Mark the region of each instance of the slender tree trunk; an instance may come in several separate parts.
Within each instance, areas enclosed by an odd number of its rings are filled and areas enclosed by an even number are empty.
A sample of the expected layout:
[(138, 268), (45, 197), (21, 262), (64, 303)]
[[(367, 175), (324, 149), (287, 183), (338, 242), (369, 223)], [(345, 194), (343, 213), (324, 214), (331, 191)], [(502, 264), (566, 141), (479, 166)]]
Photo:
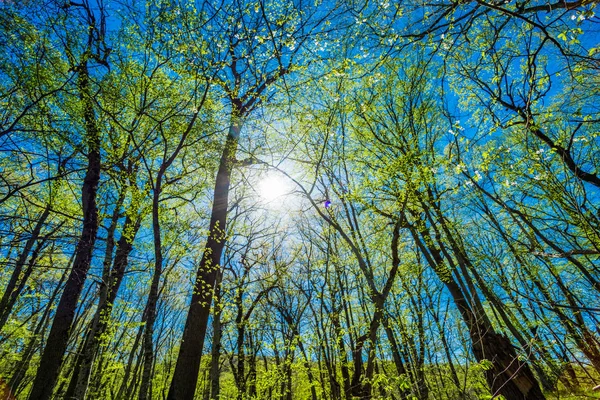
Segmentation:
[(215, 288), (215, 299), (213, 321), (213, 334), (211, 356), (210, 379), (210, 400), (218, 400), (220, 393), (220, 362), (221, 342), (222, 328), (221, 323), (222, 305), (220, 302), (220, 282), (222, 277), (222, 273), (218, 273), (217, 282)]
[(297, 337), (298, 342), (298, 346), (303, 356), (304, 360), (304, 366), (307, 372), (308, 382), (310, 386), (311, 400), (317, 400), (316, 387), (315, 389), (316, 383), (312, 371), (309, 358), (307, 353), (301, 340), (299, 334)]
[[(435, 322), (438, 329), (448, 364), (449, 370), (450, 368), (451, 378), (458, 391), (461, 398), (464, 398), (464, 392), (453, 361), (449, 343), (446, 336), (445, 321), (442, 325), (442, 323), (439, 316), (435, 310), (432, 310), (431, 314)], [(450, 300), (449, 298), (443, 315), (447, 315)]]
[[(131, 378), (132, 372), (132, 368), (134, 365), (135, 355), (140, 344), (143, 339), (143, 333), (145, 328), (146, 314), (145, 309), (141, 319), (142, 324), (139, 328), (126, 364), (124, 376), (118, 392), (116, 398), (118, 400), (130, 400), (131, 398), (132, 385)], [(133, 374), (134, 378), (137, 374), (137, 365), (134, 369)], [(138, 358), (138, 364), (143, 358), (143, 352)]]
[(339, 319), (339, 314), (335, 311), (332, 315), (332, 323), (335, 329), (336, 334), (336, 338), (335, 342), (337, 343), (338, 351), (340, 354), (341, 369), (345, 398), (347, 399), (351, 398), (350, 376), (346, 354), (347, 354), (343, 339), (342, 330)]
[(163, 164), (158, 174), (154, 189), (153, 197), (152, 214), (154, 249), (155, 261), (154, 266), (154, 270), (146, 307), (146, 321), (142, 345), (143, 351), (143, 364), (141, 385), (139, 393), (139, 400), (145, 400), (150, 396), (152, 372), (154, 361), (154, 344), (153, 340), (154, 330), (154, 325), (156, 320), (160, 281), (163, 268), (163, 261), (162, 244), (159, 215), (159, 201), (162, 188), (162, 177), (166, 169)]
[(10, 316), (13, 307), (21, 291), (17, 288), (23, 288), (26, 281), (32, 270), (34, 262), (30, 262), (31, 267), (23, 274), (23, 268), (35, 243), (39, 238), (41, 230), (45, 223), (50, 213), (50, 205), (48, 204), (37, 220), (36, 224), (17, 259), (16, 263), (7, 286), (0, 301), (0, 332)]
[[(508, 235), (494, 214), (489, 208), (482, 198), (482, 209), (507, 245), (516, 260), (527, 273), (533, 277), (526, 261), (517, 250), (512, 240)], [(553, 374), (557, 377), (561, 375), (559, 370), (554, 362), (554, 358), (544, 346), (533, 343), (541, 358), (551, 369)], [(537, 367), (536, 371), (540, 377), (543, 387), (547, 390), (554, 390), (556, 387), (556, 380), (549, 376), (541, 367)], [(511, 298), (512, 303), (519, 304), (512, 296), (512, 292), (508, 287), (508, 282), (506, 282), (505, 289)], [(522, 318), (526, 320), (527, 316), (523, 312), (521, 307), (517, 307), (517, 312), (519, 312)], [(515, 334), (516, 328), (512, 328), (510, 323), (508, 327), (518, 340), (521, 340)], [(505, 310), (500, 313), (503, 319), (505, 314), (513, 314)], [(533, 278), (532, 281), (537, 281), (537, 278)], [(522, 327), (519, 331), (523, 331)]]
[(304, 359), (304, 367), (306, 368), (308, 380), (310, 385), (311, 397), (312, 400), (317, 400), (317, 397), (315, 387), (315, 382), (307, 352), (306, 351), (299, 332), (297, 323), (293, 319), (288, 310), (280, 309), (280, 312), (292, 333), (292, 337), (296, 340), (299, 348)]
[[(404, 365), (396, 339), (393, 331), (390, 325), (389, 319), (386, 317), (383, 322), (386, 334), (390, 345), (390, 349), (392, 353), (392, 357), (397, 372), (399, 376), (403, 376), (407, 379), (409, 379), (409, 376)], [(409, 394), (409, 390), (402, 388), (398, 388), (399, 393), (401, 399), (405, 399)]]
[(290, 354), (288, 354), (284, 363), (285, 373), (285, 399), (288, 400), (292, 400), (293, 393), (292, 390), (292, 369), (291, 365), (293, 360), (290, 358), (288, 359), (289, 355)]
[(29, 259), (27, 267), (20, 277), (17, 287), (13, 289), (12, 294), (8, 297), (6, 306), (5, 310), (6, 310), (5, 318), (2, 322), (2, 325), (6, 323), (18, 299), (18, 298), (23, 291), (29, 278), (33, 272), (40, 254), (43, 250), (48, 241), (51, 234), (50, 233), (37, 243)]
[(87, 170), (82, 189), (83, 221), (83, 229), (76, 248), (76, 255), (73, 267), (67, 281), (55, 314), (54, 319), (33, 385), (29, 398), (31, 400), (46, 400), (52, 397), (53, 390), (59, 375), (78, 301), (90, 266), (98, 228), (98, 213), (96, 203), (96, 195), (100, 177), (101, 164), (100, 145), (100, 137), (96, 122), (92, 101), (92, 95), (86, 61), (79, 67), (78, 86), (84, 110), (83, 114), (87, 138), (88, 160)]
[[(268, 400), (272, 400), (273, 390), (273, 385), (271, 384), (269, 384), (267, 390), (267, 398)], [(263, 353), (263, 361), (266, 374), (267, 373), (269, 372), (269, 362), (266, 356)]]
[[(139, 371), (143, 368), (144, 356), (143, 348), (142, 348), (139, 356), (134, 366), (132, 376), (134, 377), (129, 381), (125, 382), (126, 387), (125, 391), (125, 395), (124, 399), (127, 400), (132, 399), (139, 385)], [(143, 342), (143, 334), (144, 330), (140, 330), (142, 334), (141, 339)], [(139, 345), (141, 346), (141, 341)]]
[[(475, 267), (468, 258), (464, 249), (459, 243), (460, 237), (453, 234), (439, 208), (434, 207), (442, 228), (451, 247), (462, 269), (465, 276), (468, 276), (469, 272), (472, 273), (481, 291), (499, 313), (503, 323), (509, 330), (523, 348), (530, 348), (531, 345), (516, 328), (507, 315), (504, 306), (497, 297), (493, 291), (488, 288), (488, 286)], [(537, 361), (533, 352), (529, 357), (529, 362), (534, 370), (536, 370), (542, 386), (548, 390), (552, 389), (550, 382), (543, 369), (537, 365)], [(483, 311), (479, 303), (479, 309)], [(470, 277), (466, 280), (471, 281)]]
[(249, 345), (251, 349), (251, 354), (249, 355), (248, 364), (249, 369), (248, 376), (248, 398), (252, 399), (256, 398), (257, 392), (256, 387), (257, 389), (257, 352), (258, 350), (255, 345), (252, 335), (249, 335)]
[(210, 375), (211, 371), (209, 370), (202, 375), (202, 379), (200, 383), (200, 390), (202, 393), (202, 398), (205, 400), (210, 400), (211, 394), (211, 388)]
[(47, 326), (52, 307), (56, 298), (58, 295), (67, 276), (66, 270), (58, 284), (53, 291), (46, 308), (42, 316), (33, 333), (33, 336), (24, 352), (21, 360), (15, 370), (16, 371), (9, 382), (9, 387), (13, 393), (18, 394), (19, 388), (26, 374), (33, 356), (36, 350), (36, 346), (42, 339)]
[(88, 331), (86, 340), (78, 360), (77, 366), (74, 372), (74, 376), (76, 385), (72, 393), (72, 397), (76, 399), (84, 399), (89, 385), (89, 380), (93, 363), (100, 346), (102, 337), (107, 330), (114, 303), (119, 289), (123, 279), (128, 262), (128, 257), (133, 247), (133, 243), (135, 236), (141, 225), (141, 218), (137, 216), (132, 217), (128, 215), (123, 226), (121, 237), (118, 242), (112, 269), (103, 283), (102, 293), (100, 299), (98, 307), (94, 316), (91, 329)]
[(244, 398), (246, 390), (245, 356), (245, 333), (246, 321), (243, 317), (243, 305), (242, 300), (243, 292), (240, 288), (237, 292), (235, 301), (237, 309), (237, 313), (235, 321), (237, 329), (237, 338), (236, 342), (237, 356), (237, 363), (235, 377), (236, 385), (238, 390), (237, 397), (238, 400), (242, 400)]
[(84, 354), (89, 350), (93, 336), (89, 334), (94, 331), (98, 325), (99, 313), (106, 298), (107, 290), (107, 270), (109, 271), (114, 249), (114, 236), (117, 226), (122, 204), (124, 200), (125, 193), (123, 187), (119, 191), (119, 195), (114, 208), (110, 224), (108, 228), (105, 243), (105, 255), (103, 263), (103, 281), (100, 286), (99, 302), (96, 311), (88, 329), (81, 347), (77, 354), (75, 364), (71, 378), (65, 397), (67, 399), (75, 398), (76, 399), (81, 398), (75, 394), (75, 390), (82, 366), (83, 359), (91, 356)]

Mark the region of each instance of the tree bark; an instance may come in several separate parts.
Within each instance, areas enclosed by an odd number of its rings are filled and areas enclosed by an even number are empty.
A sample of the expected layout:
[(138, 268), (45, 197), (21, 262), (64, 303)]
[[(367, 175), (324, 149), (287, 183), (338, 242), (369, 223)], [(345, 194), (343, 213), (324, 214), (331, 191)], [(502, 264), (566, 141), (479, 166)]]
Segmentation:
[[(208, 240), (199, 267), (183, 334), (174, 374), (169, 391), (168, 400), (192, 400), (195, 393), (206, 331), (217, 273), (221, 267), (220, 262), (226, 239), (226, 228), (231, 172), (235, 162), (235, 158), (242, 121), (237, 117), (233, 118), (223, 150), (216, 179)], [(234, 112), (234, 116), (240, 113)]]
[(520, 361), (509, 339), (497, 333), (489, 323), (487, 318), (483, 318), (473, 310), (463, 294), (460, 287), (445, 266), (440, 251), (433, 247), (433, 243), (425, 227), (421, 226), (417, 234), (417, 229), (411, 225), (410, 229), (414, 239), (426, 259), (449, 291), (467, 327), (470, 336), (473, 353), (478, 362), (489, 361), (492, 366), (485, 371), (486, 379), (489, 385), (493, 396), (502, 395), (508, 399), (546, 400), (535, 377), (526, 363)]
[(81, 100), (84, 107), (83, 114), (85, 125), (88, 153), (88, 161), (87, 170), (82, 189), (83, 221), (83, 229), (76, 248), (76, 254), (73, 267), (67, 281), (56, 311), (53, 322), (29, 398), (31, 400), (46, 400), (52, 397), (53, 390), (59, 375), (78, 301), (90, 266), (98, 228), (98, 212), (96, 202), (97, 189), (100, 179), (101, 162), (100, 147), (100, 137), (92, 102), (92, 96), (87, 66), (85, 62), (79, 67), (78, 86)]

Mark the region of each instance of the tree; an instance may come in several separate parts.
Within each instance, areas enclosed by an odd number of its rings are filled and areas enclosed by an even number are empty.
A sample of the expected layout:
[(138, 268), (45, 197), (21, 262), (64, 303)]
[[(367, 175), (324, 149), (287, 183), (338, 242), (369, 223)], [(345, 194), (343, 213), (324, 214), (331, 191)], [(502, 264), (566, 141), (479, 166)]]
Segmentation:
[(199, 265), (176, 367), (169, 392), (169, 399), (190, 399), (194, 396), (214, 286), (225, 242), (231, 173), (236, 163), (236, 151), (244, 123), (254, 110), (272, 95), (272, 85), (300, 67), (302, 52), (310, 39), (318, 33), (327, 19), (333, 16), (337, 10), (318, 7), (300, 10), (295, 2), (287, 2), (283, 4), (259, 1), (255, 3), (233, 1), (216, 10), (205, 3), (210, 25), (205, 25), (202, 39), (207, 40), (214, 26), (223, 34), (214, 37), (214, 47), (224, 49), (215, 55), (214, 63), (222, 64), (223, 70), (217, 76), (217, 81), (220, 85), (229, 104), (229, 124), (215, 182), (209, 232), (205, 249)]
[(38, 398), (302, 399), (521, 398), (569, 397), (590, 389), (600, 368), (599, 309), (593, 305), (600, 290), (600, 217), (598, 183), (598, 46), (594, 42), (596, 2), (486, 2), (306, 2), (298, 0), (151, 1), (14, 2), (0, 1), (0, 78), (0, 383), (7, 382), (11, 396)]
[[(98, 227), (98, 213), (96, 203), (96, 194), (100, 178), (101, 160), (101, 135), (92, 98), (92, 85), (88, 65), (95, 60), (105, 64), (108, 53), (103, 35), (105, 20), (104, 10), (100, 8), (100, 15), (96, 15), (87, 2), (75, 8), (82, 8), (83, 19), (81, 24), (88, 27), (84, 37), (86, 41), (80, 49), (70, 48), (64, 49), (70, 56), (71, 67), (77, 72), (76, 88), (81, 102), (81, 113), (87, 152), (87, 169), (82, 188), (83, 226), (76, 250), (76, 254), (71, 272), (67, 280), (56, 311), (33, 387), (30, 394), (30, 399), (47, 399), (51, 397), (69, 337), (69, 333), (79, 297), (81, 293), (90, 264)], [(63, 11), (67, 15), (72, 12), (67, 9)]]

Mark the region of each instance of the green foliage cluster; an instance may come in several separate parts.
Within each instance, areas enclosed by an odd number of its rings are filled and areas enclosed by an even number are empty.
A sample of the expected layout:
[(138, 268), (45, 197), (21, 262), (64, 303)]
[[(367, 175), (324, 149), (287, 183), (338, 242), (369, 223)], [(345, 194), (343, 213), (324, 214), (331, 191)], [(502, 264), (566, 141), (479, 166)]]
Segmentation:
[(344, 399), (567, 399), (600, 397), (591, 389), (600, 383), (600, 179), (599, 55), (597, 1), (436, 1), (159, 0), (3, 1), (0, 9), (0, 394), (20, 399)]

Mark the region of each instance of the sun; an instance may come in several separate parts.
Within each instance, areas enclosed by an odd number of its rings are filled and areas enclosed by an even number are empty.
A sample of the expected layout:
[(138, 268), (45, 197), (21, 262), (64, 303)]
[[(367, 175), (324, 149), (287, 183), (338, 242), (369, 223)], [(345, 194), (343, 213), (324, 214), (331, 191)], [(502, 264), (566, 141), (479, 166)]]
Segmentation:
[(262, 199), (268, 202), (278, 199), (290, 192), (289, 191), (289, 186), (287, 182), (281, 177), (273, 174), (268, 174), (259, 182), (258, 187), (258, 192)]

